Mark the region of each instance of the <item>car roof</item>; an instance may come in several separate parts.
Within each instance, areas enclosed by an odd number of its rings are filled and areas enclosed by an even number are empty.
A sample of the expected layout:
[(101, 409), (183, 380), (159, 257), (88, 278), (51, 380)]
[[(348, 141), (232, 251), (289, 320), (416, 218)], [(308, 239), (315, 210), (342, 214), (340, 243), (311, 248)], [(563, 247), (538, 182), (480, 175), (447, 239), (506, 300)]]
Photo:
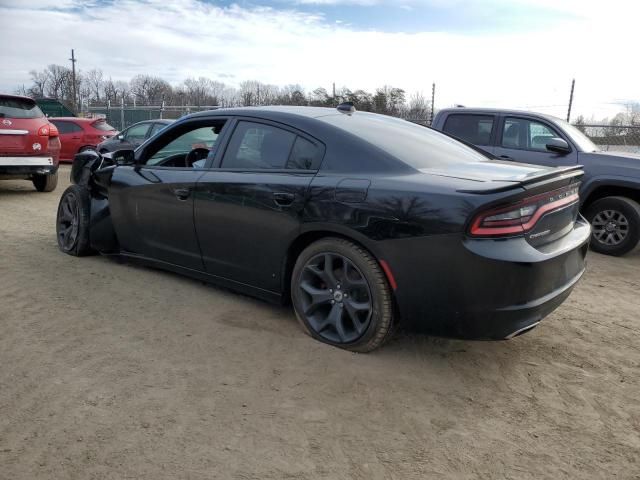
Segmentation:
[(334, 108), (324, 107), (294, 106), (264, 106), (262, 107), (245, 107), (223, 108), (194, 113), (188, 116), (191, 118), (196, 118), (202, 116), (216, 116), (247, 115), (256, 114), (261, 117), (267, 119), (273, 114), (280, 118), (284, 116), (314, 118), (330, 115), (341, 115), (341, 113)]
[(12, 94), (8, 94), (0, 93), (0, 97), (3, 98), (9, 98), (22, 100), (26, 100), (35, 102), (36, 101), (32, 98), (25, 96)]
[(131, 126), (140, 124), (153, 123), (171, 124), (176, 120), (174, 119), (148, 119), (150, 120), (146, 120), (140, 121), (130, 125)]
[(70, 121), (77, 122), (93, 122), (101, 120), (105, 120), (106, 121), (105, 119), (95, 118), (73, 117), (49, 117), (48, 120)]
[(448, 108), (442, 109), (437, 113), (458, 113), (481, 114), (492, 114), (515, 115), (530, 115), (541, 117), (551, 121), (561, 120), (560, 118), (550, 115), (531, 111), (512, 109), (486, 108), (452, 107), (454, 108)]

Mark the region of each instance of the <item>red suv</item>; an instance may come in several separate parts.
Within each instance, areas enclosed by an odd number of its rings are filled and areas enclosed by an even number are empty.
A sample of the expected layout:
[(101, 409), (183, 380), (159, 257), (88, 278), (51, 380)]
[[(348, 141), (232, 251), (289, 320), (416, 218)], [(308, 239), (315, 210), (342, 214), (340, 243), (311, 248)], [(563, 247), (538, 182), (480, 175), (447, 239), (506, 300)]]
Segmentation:
[(58, 176), (57, 172), (61, 144), (56, 127), (49, 122), (33, 99), (20, 96), (0, 94), (0, 179), (27, 179), (32, 181), (36, 189), (41, 192), (50, 192), (56, 188)]
[(97, 119), (69, 117), (57, 117), (48, 119), (57, 127), (60, 136), (61, 146), (60, 160), (72, 162), (77, 153), (87, 150), (95, 150), (98, 144), (116, 135), (117, 131), (103, 119)]

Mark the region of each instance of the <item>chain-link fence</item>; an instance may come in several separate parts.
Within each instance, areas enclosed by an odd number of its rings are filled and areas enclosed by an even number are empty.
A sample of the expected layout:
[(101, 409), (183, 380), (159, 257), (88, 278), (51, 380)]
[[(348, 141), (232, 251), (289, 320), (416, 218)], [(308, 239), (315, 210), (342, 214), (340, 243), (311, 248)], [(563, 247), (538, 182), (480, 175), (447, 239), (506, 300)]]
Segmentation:
[(601, 149), (607, 151), (619, 151), (636, 153), (640, 153), (640, 126), (593, 125), (575, 125), (585, 134)]
[(210, 110), (220, 108), (216, 106), (149, 106), (119, 105), (115, 107), (108, 105), (104, 106), (94, 106), (86, 107), (86, 114), (93, 116), (99, 116), (105, 118), (108, 123), (118, 130), (123, 130), (133, 124), (144, 120), (163, 119), (176, 119), (188, 114), (200, 111)]

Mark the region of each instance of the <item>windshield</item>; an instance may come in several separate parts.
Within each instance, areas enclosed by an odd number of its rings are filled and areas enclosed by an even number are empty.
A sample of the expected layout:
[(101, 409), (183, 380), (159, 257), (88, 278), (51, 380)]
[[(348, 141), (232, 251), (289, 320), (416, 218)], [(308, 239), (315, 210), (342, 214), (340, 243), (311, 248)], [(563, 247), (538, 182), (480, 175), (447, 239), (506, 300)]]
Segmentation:
[(599, 151), (599, 148), (582, 132), (577, 128), (565, 121), (560, 119), (556, 119), (556, 122), (579, 148), (581, 150), (585, 152), (592, 152)]
[(40, 118), (44, 116), (40, 109), (33, 100), (16, 98), (4, 98), (0, 97), (0, 118), (30, 119), (35, 118)]
[(432, 129), (403, 120), (391, 117), (363, 112), (358, 112), (351, 116), (343, 114), (323, 116), (318, 119), (343, 129), (367, 141), (414, 168), (419, 169), (442, 167), (453, 164), (487, 161), (489, 158), (458, 141)]

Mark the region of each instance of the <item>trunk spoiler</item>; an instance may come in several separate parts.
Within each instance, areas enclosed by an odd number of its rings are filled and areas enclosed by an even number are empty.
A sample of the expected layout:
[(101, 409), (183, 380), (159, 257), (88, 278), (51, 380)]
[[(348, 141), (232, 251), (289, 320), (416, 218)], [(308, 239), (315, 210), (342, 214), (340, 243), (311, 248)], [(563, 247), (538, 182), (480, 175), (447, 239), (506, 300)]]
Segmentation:
[(510, 190), (516, 187), (520, 187), (528, 190), (537, 189), (546, 185), (566, 180), (571, 184), (571, 179), (578, 179), (584, 175), (583, 167), (579, 165), (564, 167), (558, 167), (554, 170), (549, 172), (543, 172), (522, 178), (518, 180), (504, 180), (505, 184), (496, 188), (488, 189), (460, 189), (456, 191), (463, 193), (482, 194), (489, 194), (502, 192)]

